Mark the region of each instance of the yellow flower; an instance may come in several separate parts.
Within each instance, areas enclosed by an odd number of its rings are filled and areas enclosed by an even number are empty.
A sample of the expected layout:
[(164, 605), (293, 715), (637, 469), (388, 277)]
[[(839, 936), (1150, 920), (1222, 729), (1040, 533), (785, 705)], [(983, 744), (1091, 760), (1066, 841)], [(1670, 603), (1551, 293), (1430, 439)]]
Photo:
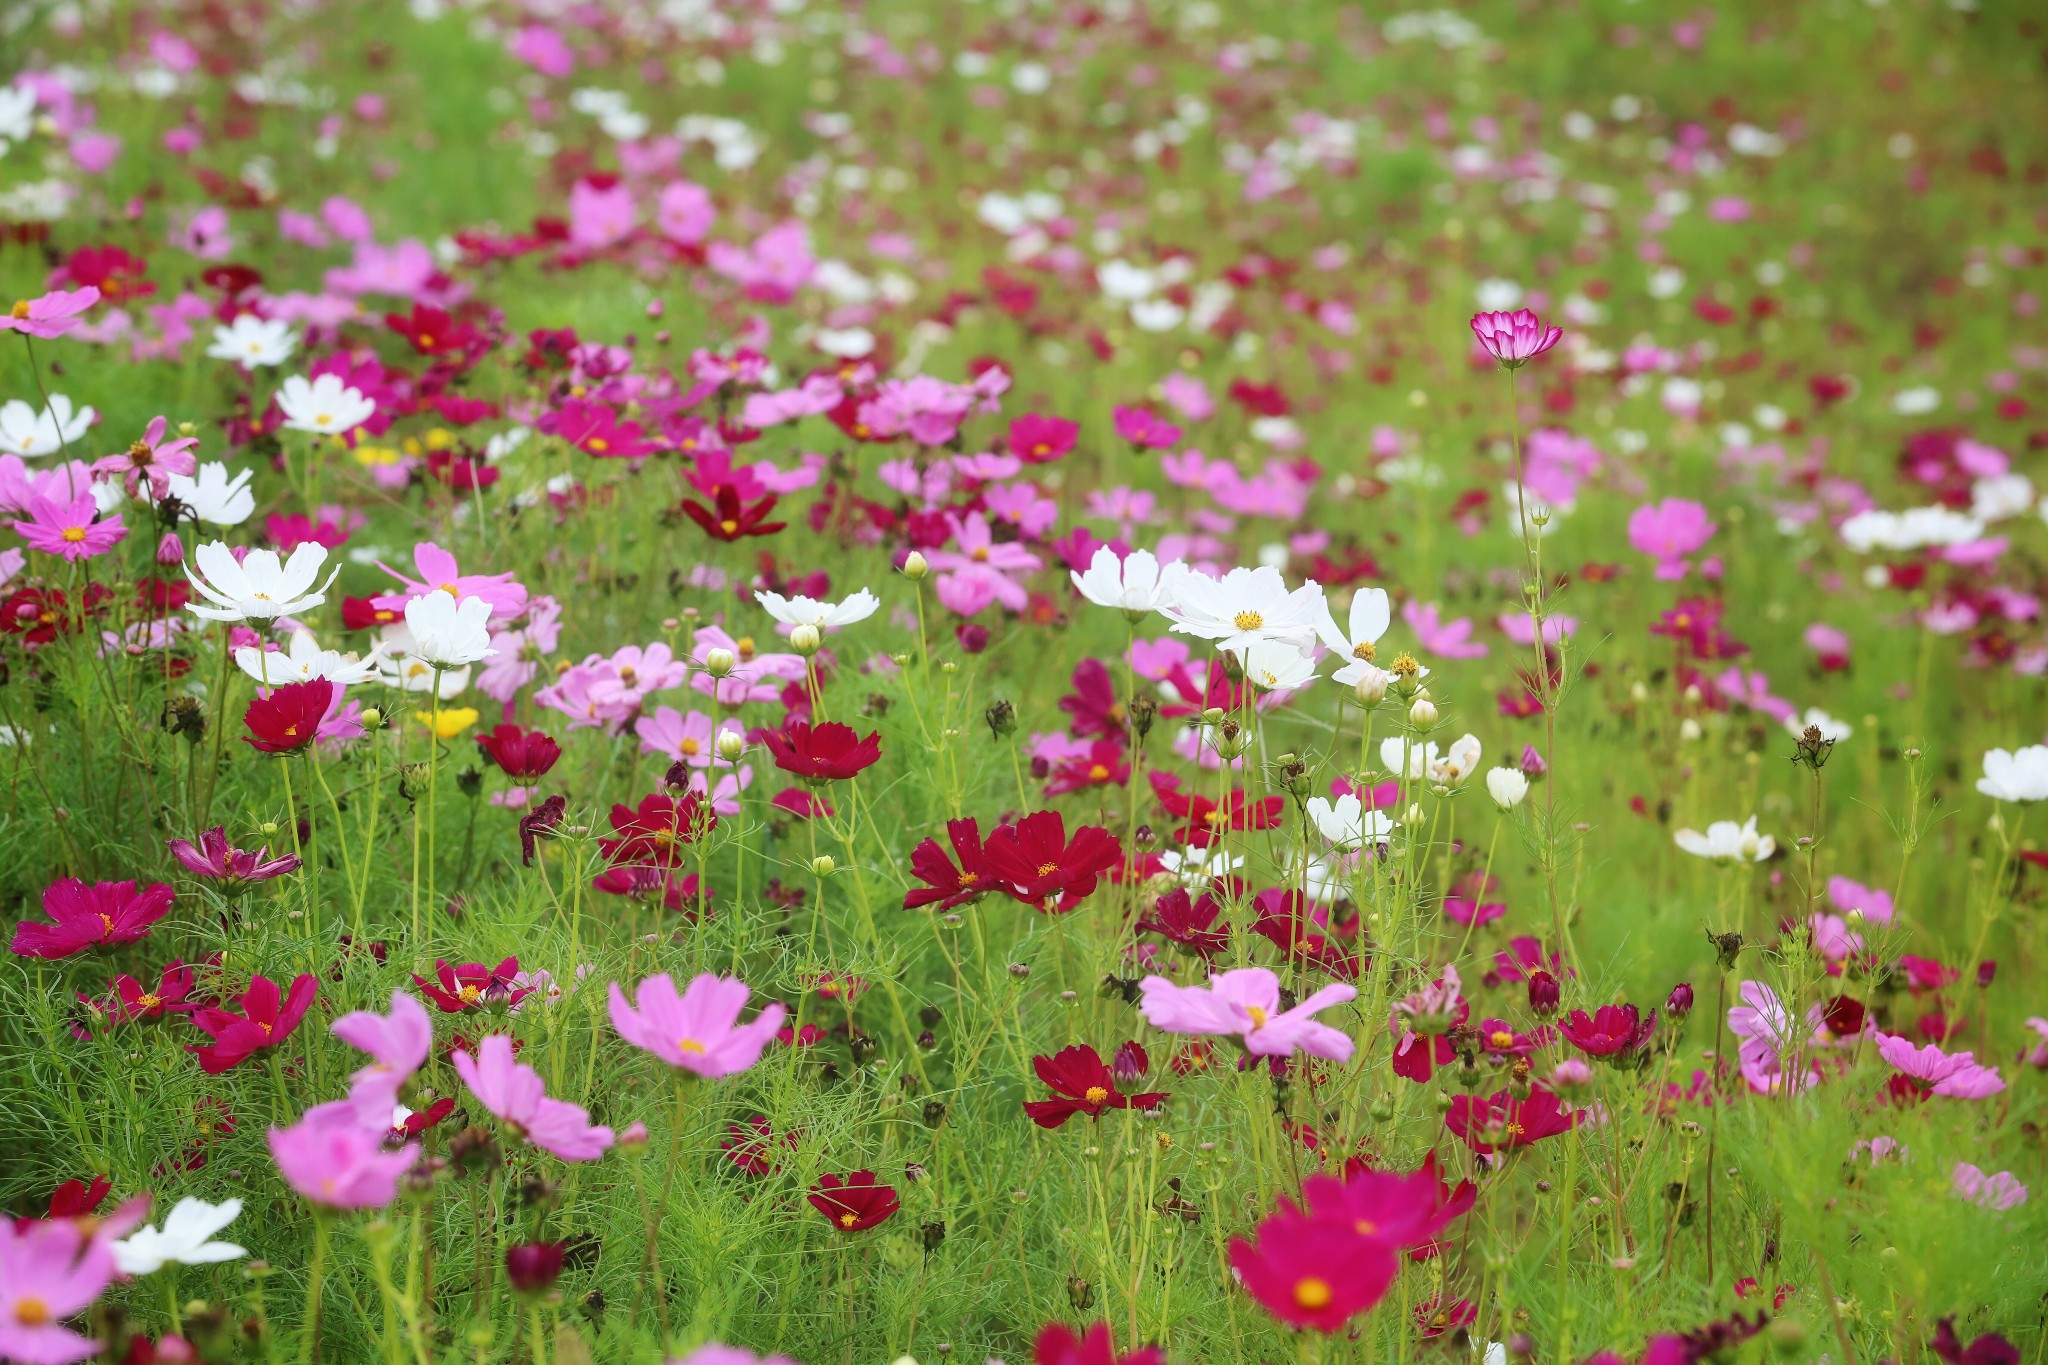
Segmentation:
[(356, 447), (354, 457), (359, 464), (367, 467), (397, 464), (400, 458), (400, 452), (394, 448), (364, 444)]
[(417, 718), (422, 725), (431, 729), (438, 738), (444, 740), (451, 739), (477, 722), (480, 713), (474, 708), (444, 708), (437, 711), (417, 713)]

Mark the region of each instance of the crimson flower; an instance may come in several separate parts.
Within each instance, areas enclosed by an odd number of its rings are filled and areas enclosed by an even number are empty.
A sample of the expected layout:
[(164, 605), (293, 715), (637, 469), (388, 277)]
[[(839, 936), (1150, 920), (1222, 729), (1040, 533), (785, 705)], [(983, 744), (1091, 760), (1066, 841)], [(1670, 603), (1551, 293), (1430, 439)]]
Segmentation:
[(1255, 918), (1251, 929), (1290, 956), (1316, 965), (1342, 979), (1356, 980), (1362, 965), (1359, 955), (1339, 940), (1347, 936), (1356, 938), (1357, 923), (1354, 919), (1348, 932), (1330, 923), (1330, 908), (1314, 905), (1301, 892), (1273, 887), (1254, 896)]
[(192, 1017), (196, 1026), (215, 1040), (211, 1046), (188, 1046), (186, 1050), (197, 1055), (204, 1071), (210, 1075), (219, 1074), (236, 1066), (256, 1052), (280, 1045), (291, 1035), (315, 999), (318, 984), (311, 974), (301, 974), (292, 981), (288, 994), (281, 996), (277, 984), (262, 976), (254, 976), (248, 989), (237, 999), (244, 1013), (237, 1015), (216, 1007), (201, 1008)]
[(1644, 1046), (1655, 1033), (1657, 1013), (1654, 1007), (1645, 1019), (1634, 1004), (1601, 1006), (1590, 1018), (1584, 1010), (1575, 1010), (1557, 1025), (1566, 1040), (1590, 1056), (1608, 1058), (1635, 1052)]
[(1454, 1097), (1445, 1118), (1445, 1126), (1476, 1152), (1484, 1156), (1497, 1149), (1519, 1148), (1570, 1131), (1581, 1119), (1582, 1111), (1565, 1112), (1556, 1093), (1538, 1087), (1524, 1100), (1516, 1100), (1505, 1090), (1485, 1099), (1462, 1094)]
[(1928, 1349), (1948, 1365), (2020, 1365), (2021, 1353), (2006, 1338), (1996, 1333), (1987, 1333), (1977, 1336), (1966, 1348), (1955, 1334), (1953, 1320), (1952, 1315), (1937, 1322), (1934, 1336), (1928, 1343)]
[(531, 866), (537, 851), (538, 839), (551, 835), (566, 814), (566, 798), (559, 794), (548, 797), (520, 818), (518, 828), (522, 851), (522, 865)]
[(562, 752), (560, 744), (539, 730), (526, 730), (514, 724), (500, 724), (487, 733), (475, 737), (481, 751), (497, 765), (506, 776), (523, 785), (534, 783), (554, 767)]
[(192, 1012), (198, 1006), (187, 1001), (195, 982), (195, 972), (178, 960), (174, 960), (162, 970), (158, 985), (153, 989), (146, 988), (134, 977), (124, 974), (117, 976), (111, 986), (109, 996), (98, 1003), (112, 1021), (119, 1023), (160, 1017), (166, 1013), (183, 1014)]
[(1033, 1365), (1165, 1365), (1165, 1355), (1156, 1347), (1143, 1347), (1121, 1356), (1115, 1352), (1108, 1323), (1099, 1321), (1088, 1328), (1084, 1336), (1078, 1337), (1063, 1324), (1053, 1323), (1044, 1327), (1036, 1339), (1033, 1349)]
[(715, 508), (708, 508), (693, 499), (683, 501), (681, 510), (714, 539), (733, 542), (746, 537), (772, 535), (786, 528), (787, 522), (765, 520), (779, 501), (777, 495), (771, 494), (750, 505), (743, 504), (736, 489), (731, 485), (720, 485), (714, 496)]
[(858, 1232), (877, 1226), (895, 1214), (901, 1207), (897, 1193), (892, 1187), (878, 1184), (874, 1172), (864, 1169), (855, 1171), (845, 1178), (832, 1174), (822, 1176), (807, 1197), (810, 1204), (829, 1220), (836, 1229), (845, 1232)]
[(1100, 737), (1121, 739), (1127, 729), (1127, 710), (1119, 696), (1109, 670), (1101, 660), (1091, 657), (1082, 660), (1074, 669), (1071, 680), (1073, 691), (1059, 700), (1058, 707), (1073, 716), (1069, 729), (1076, 738)]
[(284, 854), (271, 859), (267, 845), (253, 853), (231, 847), (221, 825), (202, 833), (198, 848), (187, 840), (167, 839), (168, 849), (177, 862), (195, 876), (220, 881), (230, 894), (253, 884), (289, 874), (301, 866), (298, 855)]
[(48, 643), (60, 634), (80, 630), (113, 596), (112, 590), (100, 584), (90, 584), (82, 595), (80, 603), (74, 606), (62, 590), (28, 586), (11, 594), (0, 605), (0, 630), (23, 636), (24, 646), (34, 648)]
[(524, 1294), (540, 1294), (551, 1288), (561, 1274), (568, 1244), (562, 1241), (518, 1244), (507, 1248), (505, 1254), (507, 1278), (515, 1291)]
[(111, 1188), (110, 1177), (96, 1174), (89, 1183), (75, 1179), (65, 1181), (53, 1190), (48, 1203), (46, 1216), (51, 1220), (83, 1218), (93, 1214), (104, 1201)]
[(444, 310), (416, 302), (410, 315), (387, 313), (383, 319), (387, 327), (410, 343), (420, 355), (464, 357), (473, 347), (488, 346), (487, 339), (469, 322), (458, 323)]
[(48, 885), (42, 896), (42, 911), (52, 923), (20, 922), (10, 946), (16, 955), (47, 960), (59, 959), (94, 946), (132, 943), (146, 936), (150, 927), (167, 913), (175, 896), (169, 884), (155, 883), (138, 892), (135, 881), (87, 883), (75, 878), (62, 878)]
[(435, 966), (438, 985), (416, 974), (412, 978), (419, 988), (443, 1013), (455, 1014), (486, 1005), (515, 1005), (532, 991), (533, 987), (515, 987), (513, 983), (519, 972), (519, 959), (515, 956), (504, 960), (494, 968), (480, 963), (471, 963), (453, 966), (437, 958)]
[(1124, 1095), (1111, 1069), (1091, 1046), (1083, 1044), (1067, 1047), (1051, 1057), (1033, 1056), (1033, 1067), (1040, 1080), (1056, 1093), (1054, 1099), (1024, 1102), (1025, 1113), (1041, 1128), (1057, 1129), (1078, 1112), (1097, 1120), (1105, 1109), (1153, 1109), (1169, 1097), (1163, 1092)]
[(1069, 843), (1062, 816), (1056, 811), (1040, 811), (998, 828), (987, 839), (985, 851), (991, 872), (1005, 884), (1005, 889), (1019, 901), (1049, 910), (1057, 897), (1060, 911), (1070, 909), (1094, 890), (1101, 876), (1121, 861), (1122, 852), (1118, 839), (1100, 826), (1083, 826)]
[(1216, 841), (1224, 830), (1257, 831), (1276, 828), (1280, 822), (1283, 798), (1277, 795), (1252, 801), (1242, 788), (1232, 789), (1221, 804), (1197, 793), (1179, 791), (1179, 777), (1154, 770), (1151, 777), (1155, 793), (1166, 812), (1184, 823), (1175, 836), (1182, 842), (1194, 848), (1206, 848)]
[(767, 1116), (757, 1116), (745, 1123), (729, 1123), (727, 1127), (728, 1136), (719, 1143), (729, 1162), (748, 1175), (761, 1176), (771, 1173), (777, 1167), (773, 1149), (777, 1145), (796, 1148), (801, 1135), (793, 1130), (777, 1138)]
[(454, 1112), (457, 1103), (453, 1098), (445, 1096), (436, 1100), (423, 1110), (407, 1113), (405, 1117), (392, 1125), (392, 1138), (401, 1143), (438, 1125)]
[(1094, 740), (1087, 752), (1063, 760), (1053, 766), (1046, 784), (1046, 795), (1051, 796), (1064, 795), (1094, 787), (1110, 786), (1121, 787), (1129, 781), (1130, 769), (1121, 739)]
[(1227, 921), (1217, 928), (1222, 907), (1213, 895), (1205, 890), (1197, 900), (1184, 888), (1176, 888), (1155, 899), (1152, 911), (1137, 920), (1137, 931), (1158, 933), (1184, 952), (1208, 960), (1228, 945), (1229, 929)]
[(325, 679), (278, 686), (267, 696), (253, 699), (245, 712), (244, 722), (250, 733), (244, 740), (260, 752), (278, 754), (298, 753), (308, 748), (317, 736), (318, 728), (333, 700), (335, 684)]
[(880, 749), (879, 732), (872, 732), (862, 740), (851, 727), (833, 721), (817, 725), (797, 720), (781, 731), (767, 733), (764, 741), (775, 759), (777, 767), (816, 787), (830, 781), (851, 778), (878, 761)]
[(635, 809), (614, 803), (610, 817), (617, 838), (599, 840), (601, 850), (612, 863), (669, 868), (680, 865), (684, 848), (717, 826), (717, 816), (695, 791), (678, 798), (655, 793), (642, 798)]
[(1395, 1281), (1400, 1263), (1393, 1244), (1360, 1235), (1351, 1227), (1336, 1221), (1284, 1209), (1259, 1224), (1256, 1242), (1234, 1237), (1229, 1248), (1229, 1261), (1251, 1296), (1282, 1322), (1331, 1334), (1341, 1329), (1348, 1320), (1379, 1302)]
[(959, 866), (949, 859), (935, 838), (927, 838), (914, 849), (909, 860), (912, 873), (927, 885), (906, 891), (902, 907), (916, 909), (936, 904), (942, 909), (951, 909), (968, 902), (993, 889), (977, 821), (970, 816), (947, 822), (947, 834)]
[(625, 896), (650, 905), (658, 900), (665, 910), (681, 914), (690, 922), (696, 922), (700, 903), (707, 903), (712, 899), (710, 888), (706, 887), (700, 902), (698, 874), (679, 875), (675, 869), (625, 865), (608, 869), (592, 879), (592, 888), (607, 894)]

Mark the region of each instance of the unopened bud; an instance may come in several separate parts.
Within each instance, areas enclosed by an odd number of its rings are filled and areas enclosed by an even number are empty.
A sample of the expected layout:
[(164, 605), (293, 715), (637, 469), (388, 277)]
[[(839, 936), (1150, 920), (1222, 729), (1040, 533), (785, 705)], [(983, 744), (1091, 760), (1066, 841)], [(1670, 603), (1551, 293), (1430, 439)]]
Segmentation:
[(1378, 705), (1386, 696), (1393, 679), (1392, 674), (1374, 667), (1368, 667), (1354, 685), (1355, 694), (1360, 704), (1369, 707)]
[(1439, 716), (1436, 706), (1426, 697), (1418, 696), (1411, 705), (1408, 714), (1409, 723), (1416, 729), (1429, 729), (1437, 723)]
[(821, 634), (817, 626), (805, 622), (793, 628), (788, 638), (792, 650), (802, 656), (809, 657), (817, 653), (822, 644)]
[(921, 552), (912, 549), (905, 558), (901, 567), (902, 574), (913, 581), (920, 581), (929, 574), (929, 564)]
[(156, 561), (159, 566), (170, 567), (179, 565), (183, 562), (185, 554), (181, 539), (175, 531), (164, 533), (160, 540), (156, 552)]
[(358, 722), (364, 730), (371, 731), (381, 728), (384, 723), (384, 718), (379, 708), (373, 707), (366, 707), (358, 715)]
[(744, 755), (746, 748), (745, 738), (740, 732), (728, 729), (720, 732), (716, 741), (716, 751), (720, 759), (728, 763), (735, 763)]
[(810, 866), (813, 874), (821, 878), (833, 876), (837, 869), (836, 860), (830, 855), (819, 855), (811, 860)]
[(716, 679), (722, 679), (731, 675), (739, 662), (734, 651), (720, 647), (708, 651), (703, 660), (704, 671)]

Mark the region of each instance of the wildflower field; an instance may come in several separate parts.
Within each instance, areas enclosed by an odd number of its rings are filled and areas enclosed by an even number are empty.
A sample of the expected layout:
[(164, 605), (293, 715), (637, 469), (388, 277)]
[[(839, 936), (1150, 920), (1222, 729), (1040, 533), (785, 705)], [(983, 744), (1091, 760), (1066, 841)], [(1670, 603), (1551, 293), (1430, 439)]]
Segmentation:
[(1208, 0), (26, 0), (0, 9), (0, 935), (0, 1361), (780, 1365), (1355, 1363), (2042, 1362), (2048, 1353), (2048, 849), (2048, 500), (2048, 13), (2022, 0), (1468, 0), (1443, 7)]

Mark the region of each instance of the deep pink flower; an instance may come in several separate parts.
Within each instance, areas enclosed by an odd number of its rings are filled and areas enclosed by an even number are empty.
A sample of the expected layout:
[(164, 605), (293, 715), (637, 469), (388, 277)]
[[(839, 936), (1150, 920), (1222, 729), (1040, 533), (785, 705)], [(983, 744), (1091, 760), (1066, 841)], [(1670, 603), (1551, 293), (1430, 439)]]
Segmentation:
[(1161, 449), (1170, 447), (1180, 440), (1182, 429), (1143, 408), (1118, 406), (1113, 411), (1113, 425), (1118, 437), (1141, 449)]
[(1516, 369), (1555, 346), (1562, 337), (1562, 328), (1545, 326), (1535, 313), (1526, 308), (1511, 312), (1493, 312), (1476, 314), (1471, 321), (1471, 327), (1481, 346), (1506, 368)]
[(1079, 424), (1062, 418), (1042, 416), (1034, 413), (1018, 417), (1011, 422), (1007, 435), (1007, 443), (1010, 453), (1028, 464), (1041, 464), (1056, 461), (1074, 448), (1079, 434)]
[(454, 1068), (479, 1103), (532, 1144), (566, 1161), (594, 1160), (612, 1145), (615, 1136), (609, 1127), (591, 1125), (588, 1112), (581, 1106), (548, 1097), (538, 1072), (514, 1059), (511, 1039), (495, 1033), (483, 1038), (475, 1056), (459, 1050), (450, 1057)]
[(1256, 1243), (1235, 1237), (1229, 1248), (1230, 1263), (1253, 1298), (1283, 1322), (1328, 1333), (1338, 1332), (1351, 1318), (1378, 1303), (1392, 1287), (1400, 1264), (1393, 1243), (1363, 1237), (1350, 1227), (1334, 1221), (1286, 1211), (1265, 1219), (1258, 1227)]
[(145, 480), (150, 487), (152, 500), (160, 500), (168, 490), (171, 475), (191, 476), (196, 470), (196, 458), (191, 451), (197, 444), (197, 439), (188, 436), (166, 441), (167, 421), (161, 414), (150, 422), (143, 437), (132, 443), (126, 450), (101, 458), (91, 466), (95, 476), (119, 477), (130, 496), (136, 496)]
[(1590, 1056), (1606, 1058), (1632, 1053), (1646, 1044), (1655, 1033), (1657, 1013), (1654, 1007), (1645, 1018), (1633, 1004), (1600, 1006), (1590, 1018), (1584, 1010), (1575, 1010), (1557, 1026), (1565, 1039)]
[(1040, 1332), (1033, 1346), (1032, 1365), (1166, 1365), (1166, 1356), (1158, 1347), (1142, 1347), (1122, 1355), (1116, 1352), (1109, 1323), (1097, 1321), (1079, 1338), (1063, 1324), (1049, 1323)]
[(1627, 529), (1632, 548), (1657, 560), (1656, 577), (1668, 581), (1683, 580), (1689, 568), (1687, 558), (1705, 546), (1717, 529), (1703, 505), (1687, 499), (1672, 498), (1638, 507), (1631, 515)]
[(302, 866), (298, 855), (284, 854), (271, 859), (267, 845), (253, 853), (230, 846), (222, 826), (216, 826), (201, 835), (199, 848), (187, 840), (171, 839), (166, 841), (170, 853), (184, 868), (195, 876), (221, 882), (224, 890), (231, 894), (250, 885), (289, 874)]
[(1907, 1077), (1919, 1082), (1928, 1094), (1949, 1098), (1980, 1099), (2003, 1091), (2006, 1085), (1996, 1069), (1976, 1063), (1972, 1052), (1945, 1053), (1933, 1042), (1917, 1049), (1908, 1038), (1880, 1033), (1877, 1037), (1878, 1051), (1883, 1060)]
[(258, 1052), (281, 1044), (293, 1033), (317, 995), (317, 981), (311, 974), (301, 974), (293, 980), (288, 994), (281, 994), (276, 984), (263, 976), (254, 976), (248, 989), (236, 999), (244, 1011), (240, 1016), (216, 1007), (202, 1008), (193, 1015), (194, 1024), (214, 1040), (211, 1046), (188, 1046), (186, 1050), (196, 1055), (207, 1075), (221, 1074)]
[(515, 979), (519, 973), (518, 957), (509, 957), (494, 967), (478, 963), (453, 965), (437, 958), (435, 965), (438, 985), (416, 974), (412, 977), (421, 992), (430, 998), (442, 1013), (453, 1014), (487, 1005), (517, 1005), (533, 988), (515, 986)]
[(1556, 1093), (1538, 1086), (1527, 1099), (1517, 1100), (1506, 1090), (1487, 1098), (1468, 1095), (1455, 1096), (1444, 1120), (1445, 1127), (1481, 1156), (1496, 1150), (1528, 1146), (1543, 1139), (1566, 1133), (1585, 1118), (1585, 1110), (1565, 1111)]
[(33, 300), (17, 300), (6, 313), (0, 313), (0, 330), (20, 332), (35, 338), (50, 339), (61, 335), (79, 324), (82, 314), (100, 300), (100, 289), (88, 286), (76, 291), (53, 290)]
[(90, 491), (82, 490), (70, 503), (60, 504), (33, 492), (28, 496), (26, 509), (29, 519), (13, 521), (12, 527), (33, 548), (73, 562), (105, 553), (125, 538), (127, 531), (118, 513), (99, 521), (97, 506)]
[(76, 878), (63, 878), (50, 884), (42, 895), (42, 910), (52, 923), (42, 924), (24, 921), (18, 925), (10, 948), (17, 955), (48, 960), (65, 957), (93, 946), (128, 944), (146, 936), (150, 927), (168, 912), (175, 894), (168, 884), (154, 883), (138, 892), (136, 881), (103, 882), (90, 885)]

